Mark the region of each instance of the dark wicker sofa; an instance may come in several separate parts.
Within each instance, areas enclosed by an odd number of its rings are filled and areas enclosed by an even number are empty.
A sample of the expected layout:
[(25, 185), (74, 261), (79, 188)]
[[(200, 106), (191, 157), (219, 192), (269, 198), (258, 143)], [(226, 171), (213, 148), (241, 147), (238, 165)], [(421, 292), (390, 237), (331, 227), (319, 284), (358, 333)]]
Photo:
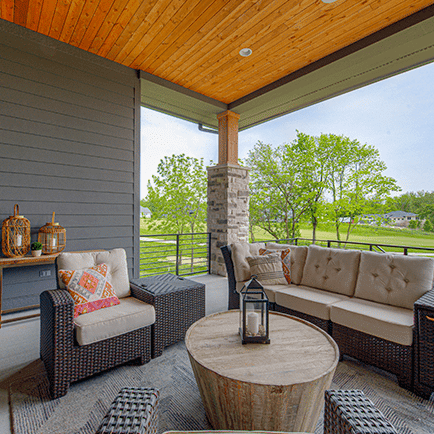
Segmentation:
[[(401, 387), (413, 391), (419, 395), (428, 398), (434, 389), (434, 290), (429, 290), (414, 303), (413, 311), (410, 310), (410, 332), (412, 336), (410, 344), (402, 344), (340, 324), (333, 322), (332, 317), (326, 318), (320, 318), (306, 311), (297, 310), (288, 301), (284, 307), (280, 302), (286, 296), (285, 291), (289, 291), (283, 286), (264, 286), (270, 299), (270, 309), (296, 316), (311, 322), (328, 332), (338, 344), (342, 356), (347, 355), (395, 374)], [(237, 271), (234, 267), (232, 247), (224, 245), (221, 249), (225, 262), (228, 278), (229, 294), (228, 309), (239, 309), (239, 292), (243, 282), (236, 278)], [(291, 277), (294, 270), (294, 278), (298, 279), (295, 285), (288, 285), (301, 291), (306, 280), (301, 279), (295, 275), (306, 271), (307, 267), (297, 270), (291, 258)], [(339, 249), (324, 249), (332, 265), (334, 256)], [(334, 268), (342, 273), (341, 278), (345, 280), (344, 273), (338, 259), (335, 263)], [(331, 275), (330, 267), (324, 267), (316, 265), (323, 273)], [(267, 248), (277, 248), (275, 244), (269, 244)], [(339, 295), (346, 301), (352, 297)], [(299, 252), (295, 252), (295, 261), (299, 256)], [(362, 300), (362, 303), (376, 304)], [(387, 255), (393, 257), (392, 262), (397, 255)], [(402, 261), (402, 255), (397, 261)], [(403, 280), (409, 280), (404, 275)], [(297, 246), (284, 246), (288, 247), (295, 247), (294, 252)], [(307, 260), (305, 255), (303, 261)]]

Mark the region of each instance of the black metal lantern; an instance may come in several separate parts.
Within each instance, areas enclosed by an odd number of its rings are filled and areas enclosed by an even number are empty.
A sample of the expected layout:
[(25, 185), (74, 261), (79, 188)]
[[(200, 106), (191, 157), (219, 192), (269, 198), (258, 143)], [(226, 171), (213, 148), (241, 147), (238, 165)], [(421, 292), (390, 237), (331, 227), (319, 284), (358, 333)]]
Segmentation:
[(268, 298), (261, 284), (256, 279), (254, 275), (243, 287), (241, 291), (240, 316), (240, 326), (239, 331), (243, 344), (252, 343), (263, 343), (270, 344), (269, 333), (269, 303)]

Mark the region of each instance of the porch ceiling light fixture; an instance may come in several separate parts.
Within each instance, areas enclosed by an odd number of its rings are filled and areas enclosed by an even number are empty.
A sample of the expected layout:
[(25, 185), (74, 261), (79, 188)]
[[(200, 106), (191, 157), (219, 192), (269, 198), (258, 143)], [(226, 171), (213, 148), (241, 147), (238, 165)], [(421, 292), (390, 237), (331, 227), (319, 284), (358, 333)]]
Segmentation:
[(252, 50), (249, 48), (244, 48), (240, 50), (239, 53), (242, 57), (247, 57), (251, 55), (252, 54)]
[(332, 3), (338, 0), (321, 0), (322, 2), (327, 4)]

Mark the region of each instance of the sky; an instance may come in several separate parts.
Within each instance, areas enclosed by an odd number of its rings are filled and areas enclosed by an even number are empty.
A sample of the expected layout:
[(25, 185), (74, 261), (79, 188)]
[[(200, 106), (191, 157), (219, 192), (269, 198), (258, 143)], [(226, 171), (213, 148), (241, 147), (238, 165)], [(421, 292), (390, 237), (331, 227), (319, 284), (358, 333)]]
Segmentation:
[[(434, 191), (434, 63), (427, 65), (320, 103), (246, 130), (239, 133), (239, 158), (246, 158), (249, 150), (259, 141), (276, 146), (293, 141), (296, 137), (296, 130), (318, 137), (321, 133), (343, 135), (364, 144), (372, 145), (379, 150), (381, 159), (385, 162), (387, 169), (383, 174), (394, 178), (402, 189), (402, 193), (410, 191)], [(148, 180), (156, 173), (159, 161), (165, 156), (183, 153), (190, 157), (203, 158), (206, 165), (211, 161), (218, 162), (218, 135), (200, 132), (196, 124), (185, 121), (151, 110), (142, 108), (141, 117), (141, 199), (146, 196)]]

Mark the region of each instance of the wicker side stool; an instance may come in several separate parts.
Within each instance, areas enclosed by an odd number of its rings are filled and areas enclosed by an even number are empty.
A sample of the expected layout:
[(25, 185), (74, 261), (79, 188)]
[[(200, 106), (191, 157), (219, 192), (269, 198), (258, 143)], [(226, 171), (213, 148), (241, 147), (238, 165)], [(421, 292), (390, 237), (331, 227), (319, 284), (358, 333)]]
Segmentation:
[(325, 395), (324, 428), (324, 434), (397, 434), (395, 428), (387, 421), (383, 415), (365, 395), (361, 390), (326, 390)]
[(101, 423), (95, 434), (157, 434), (158, 424), (158, 412), (159, 390), (151, 388), (138, 388), (126, 387), (121, 390), (118, 395), (112, 403), (107, 413)]

